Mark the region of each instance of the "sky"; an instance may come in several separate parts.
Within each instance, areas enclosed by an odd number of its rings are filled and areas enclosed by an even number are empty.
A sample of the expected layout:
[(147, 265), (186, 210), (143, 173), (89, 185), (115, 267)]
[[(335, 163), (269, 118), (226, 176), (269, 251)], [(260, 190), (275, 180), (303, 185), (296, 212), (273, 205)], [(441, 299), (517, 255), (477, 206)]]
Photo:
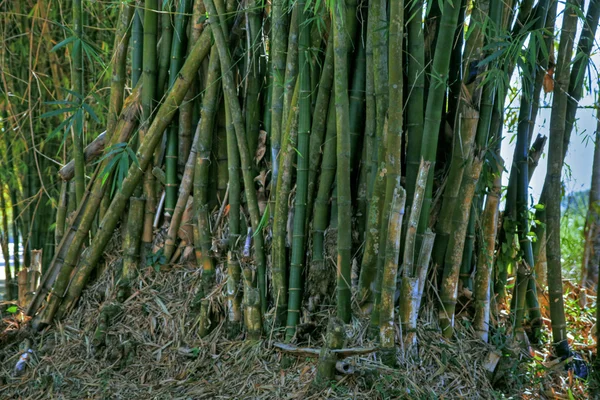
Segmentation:
[[(592, 165), (594, 146), (594, 135), (597, 128), (597, 111), (591, 108), (579, 108), (576, 117), (576, 125), (571, 136), (571, 140), (566, 158), (562, 176), (566, 191), (570, 193), (589, 189), (591, 182)], [(592, 67), (588, 70), (591, 75), (591, 81), (593, 85), (593, 93), (586, 89), (584, 96), (579, 103), (579, 107), (592, 107), (597, 103), (598, 77), (595, 65), (600, 69), (600, 55), (598, 47), (600, 40), (600, 29), (595, 36), (596, 43), (592, 52)], [(534, 138), (539, 134), (549, 136), (549, 131), (552, 100), (552, 93), (542, 94), (540, 108), (535, 125)], [(539, 199), (547, 170), (547, 157), (548, 141), (543, 155), (530, 183), (530, 193), (534, 200)], [(515, 140), (510, 143), (512, 137), (517, 131), (511, 131), (505, 126), (504, 139), (501, 154), (505, 162), (506, 169), (510, 172), (515, 144)], [(562, 25), (562, 11), (563, 6), (559, 4), (557, 27)], [(518, 96), (509, 106), (518, 108), (520, 100)], [(503, 173), (503, 185), (507, 185), (509, 173)], [(577, 42), (582, 25), (580, 20), (576, 41)], [(518, 74), (514, 73), (513, 82), (517, 84)], [(591, 82), (589, 73), (586, 77), (586, 83)], [(545, 106), (549, 108), (541, 108)]]

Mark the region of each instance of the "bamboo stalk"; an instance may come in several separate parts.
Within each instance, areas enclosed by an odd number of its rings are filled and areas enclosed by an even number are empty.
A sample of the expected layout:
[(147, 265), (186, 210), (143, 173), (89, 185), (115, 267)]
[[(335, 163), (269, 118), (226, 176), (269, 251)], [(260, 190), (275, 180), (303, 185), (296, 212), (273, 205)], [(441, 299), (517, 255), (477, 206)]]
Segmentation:
[(397, 365), (395, 339), (394, 311), (395, 295), (396, 291), (397, 261), (399, 257), (401, 235), (406, 193), (399, 185), (393, 194), (386, 239), (387, 241), (385, 263), (382, 279), (382, 289), (379, 315), (380, 325), (380, 345), (381, 357), (384, 364), (392, 367)]
[(287, 121), (288, 116), (292, 111), (292, 100), (295, 89), (298, 76), (298, 40), (299, 34), (298, 15), (298, 8), (290, 6), (291, 14), (289, 22), (286, 58), (286, 63), (284, 83), (282, 113), (282, 126), (285, 121)]
[(284, 130), (285, 115), (283, 113), (283, 97), (285, 80), (286, 60), (286, 41), (288, 31), (287, 27), (288, 17), (285, 11), (287, 4), (287, 0), (273, 0), (272, 5), (272, 16), (271, 18), (273, 22), (271, 34), (272, 49), (271, 50), (272, 55), (271, 66), (272, 67), (271, 76), (272, 93), (271, 98), (271, 156), (272, 167), (271, 192), (271, 213), (274, 213), (275, 196), (277, 192), (277, 188), (278, 172), (279, 172), (277, 159), (281, 148), (282, 133)]
[(302, 272), (306, 257), (306, 242), (305, 231), (308, 183), (309, 153), (309, 146), (311, 122), (311, 100), (310, 61), (308, 55), (310, 43), (310, 15), (306, 8), (306, 0), (300, 0), (296, 3), (297, 23), (299, 27), (298, 60), (299, 75), (298, 104), (298, 114), (297, 153), (297, 174), (295, 208), (293, 220), (293, 232), (290, 267), (289, 294), (286, 333), (286, 340), (291, 340), (295, 333), (300, 316), (301, 295), (302, 285)]
[(333, 13), (334, 31), (334, 64), (336, 71), (334, 78), (337, 142), (337, 170), (336, 174), (338, 211), (337, 242), (338, 251), (337, 266), (337, 315), (345, 324), (351, 321), (351, 293), (350, 289), (351, 271), (351, 199), (350, 166), (350, 145), (348, 79), (348, 39), (346, 35), (346, 9), (345, 4), (340, 4)]
[[(157, 95), (157, 40), (159, 9), (159, 4), (158, 0), (146, 0), (145, 4), (144, 23), (144, 36), (143, 73), (142, 77), (144, 84), (142, 91), (142, 97), (141, 104), (142, 108), (141, 117), (142, 121), (139, 132), (139, 141), (142, 142), (152, 121), (152, 116), (155, 106), (155, 99)], [(145, 199), (143, 221), (141, 256), (143, 258), (150, 253), (153, 239), (153, 219), (156, 207), (156, 193), (153, 175), (152, 175), (150, 166), (145, 171), (143, 182), (140, 188), (137, 189), (141, 194), (142, 190)]]
[[(208, 85), (203, 102), (202, 114), (200, 124), (201, 140), (198, 141), (195, 167), (197, 175), (195, 181), (195, 193), (197, 224), (199, 235), (199, 241), (201, 253), (201, 258), (197, 261), (203, 270), (202, 279), (203, 290), (205, 294), (212, 292), (216, 276), (215, 267), (211, 249), (212, 245), (212, 236), (210, 226), (208, 174), (210, 165), (210, 155), (212, 148), (212, 134), (214, 129), (215, 111), (220, 90), (218, 83), (220, 65), (217, 47), (213, 45), (207, 78)], [(200, 327), (205, 326), (207, 321), (200, 321)], [(226, 121), (230, 109), (226, 108)], [(208, 310), (203, 314), (208, 316)]]
[(414, 195), (414, 186), (411, 182), (416, 182), (420, 161), (421, 143), (423, 132), (424, 104), (424, 85), (425, 81), (424, 66), (424, 37), (422, 21), (423, 0), (411, 1), (409, 8), (407, 22), (407, 49), (410, 55), (407, 63), (408, 89), (409, 97), (406, 104), (406, 122), (407, 138), (406, 161), (406, 175), (407, 207), (411, 208)]
[(476, 333), (484, 342), (488, 342), (490, 319), (490, 308), (492, 277), (494, 262), (494, 256), (496, 237), (498, 225), (498, 210), (501, 187), (501, 183), (503, 167), (503, 163), (501, 160), (497, 165), (493, 182), (486, 195), (486, 201), (485, 208), (482, 215), (482, 244), (479, 250), (476, 269), (474, 290), (475, 308), (473, 323)]
[(135, 7), (127, 3), (122, 3), (120, 6), (118, 22), (114, 41), (112, 63), (111, 86), (108, 112), (107, 119), (107, 131), (112, 132), (117, 123), (123, 104), (123, 97), (126, 80), (127, 58), (127, 53), (128, 45), (131, 34), (131, 23), (135, 9)]
[(569, 79), (569, 69), (578, 18), (576, 12), (582, 4), (579, 0), (569, 0), (566, 5), (560, 39), (555, 77), (555, 87), (551, 114), (548, 159), (548, 168), (546, 178), (548, 189), (546, 206), (547, 244), (546, 250), (548, 263), (548, 286), (553, 343), (556, 354), (560, 357), (567, 356), (570, 352), (566, 334), (566, 326), (564, 309), (561, 264), (561, 244), (560, 233), (561, 174), (563, 163), (563, 153), (565, 130), (564, 122), (566, 117), (567, 107), (567, 90)]
[(73, 157), (75, 161), (75, 182), (76, 206), (81, 203), (85, 190), (85, 164), (83, 152), (84, 148), (84, 137), (83, 104), (85, 96), (85, 87), (83, 51), (83, 15), (82, 0), (73, 0), (73, 31), (78, 40), (74, 41), (72, 52), (73, 65), (72, 78), (72, 83), (73, 91), (80, 96), (78, 102), (81, 108), (74, 116), (74, 120), (72, 132), (73, 148)]
[(179, 189), (178, 198), (168, 230), (163, 249), (163, 253), (166, 259), (170, 260), (175, 249), (175, 241), (181, 225), (183, 215), (192, 189), (194, 178), (194, 170), (197, 157), (197, 146), (200, 134), (200, 123), (195, 133), (192, 145), (192, 149), (188, 157)]
[(325, 232), (328, 226), (329, 220), (329, 209), (330, 195), (335, 181), (337, 160), (336, 153), (336, 130), (335, 105), (332, 98), (329, 103), (329, 109), (327, 119), (327, 131), (324, 143), (323, 158), (316, 199), (314, 203), (314, 215), (312, 225), (313, 234), (312, 239), (312, 260), (308, 276), (308, 295), (309, 293), (308, 305), (309, 311), (314, 312), (318, 306), (330, 294), (331, 284), (330, 274), (328, 273), (329, 267), (325, 255)]
[(298, 129), (298, 113), (297, 106), (300, 83), (296, 85), (295, 95), (292, 100), (292, 112), (288, 117), (279, 158), (279, 174), (277, 178), (277, 190), (273, 222), (272, 263), (273, 298), (277, 300), (275, 315), (277, 324), (284, 324), (288, 310), (288, 278), (286, 244), (286, 225), (288, 218), (288, 211), (289, 197), (292, 187), (293, 164), (296, 157), (296, 152)]
[[(63, 181), (61, 184), (61, 188), (59, 196), (59, 200), (57, 210), (56, 224), (55, 233), (55, 245), (58, 247), (64, 235), (65, 231), (66, 218), (67, 210), (67, 196), (68, 182)], [(18, 242), (15, 237), (15, 249), (19, 248), (18, 247)], [(14, 205), (13, 207), (13, 213), (14, 211)], [(15, 231), (13, 230), (13, 236)]]
[[(164, 209), (166, 218), (171, 218), (177, 201), (178, 183), (177, 175), (178, 149), (178, 127), (175, 119), (168, 128), (165, 161), (166, 185), (165, 209)], [(171, 58), (169, 70), (169, 88), (173, 85), (180, 69), (183, 63), (185, 32), (187, 21), (187, 16), (191, 4), (189, 0), (179, 0), (177, 7), (177, 12), (175, 19), (173, 39), (171, 45)]]
[[(5, 192), (4, 182), (0, 182), (0, 209), (2, 220), (2, 231), (0, 235), (2, 253), (4, 261), (5, 278), (6, 286), (6, 293), (5, 300), (12, 300), (17, 297), (18, 293), (15, 293), (15, 281), (17, 278), (17, 270), (14, 268), (14, 275), (10, 267), (9, 237), (8, 220), (6, 209)], [(18, 252), (18, 249), (14, 250)]]
[(165, 88), (168, 76), (171, 52), (171, 48), (173, 37), (173, 24), (172, 19), (174, 2), (170, 0), (162, 3), (161, 18), (160, 22), (161, 28), (161, 35), (158, 59), (157, 89), (156, 96), (157, 100), (162, 100), (164, 93), (169, 88)]
[(141, 0), (136, 0), (135, 10), (133, 18), (132, 31), (132, 57), (131, 76), (132, 86), (135, 87), (142, 75), (143, 57), (143, 29), (144, 7)]
[(141, 235), (143, 227), (144, 205), (144, 199), (132, 197), (130, 200), (130, 206), (127, 218), (125, 234), (123, 238), (123, 264), (121, 276), (118, 285), (117, 299), (121, 302), (125, 301), (130, 295), (132, 283), (136, 276), (139, 264), (140, 244)]
[[(229, 177), (229, 203), (228, 224), (229, 228), (228, 247), (228, 274), (227, 289), (229, 310), (228, 317), (229, 326), (231, 334), (236, 334), (241, 328), (242, 316), (241, 303), (247, 304), (250, 302), (252, 295), (246, 296), (245, 292), (242, 292), (242, 287), (246, 290), (245, 272), (240, 266), (239, 253), (241, 232), (240, 227), (240, 194), (241, 190), (240, 185), (240, 156), (236, 141), (236, 135), (227, 101), (224, 105), (225, 113), (225, 119), (227, 142), (227, 165)], [(251, 317), (248, 313), (252, 314), (252, 309), (244, 309), (244, 322), (248, 331), (252, 333), (254, 324)]]
[[(403, 3), (394, 2), (390, 8), (390, 22), (388, 59), (392, 65), (389, 69), (388, 96), (389, 104), (387, 126), (385, 144), (385, 161), (384, 170), (386, 183), (383, 204), (380, 229), (382, 238), (388, 238), (388, 224), (392, 202), (392, 196), (400, 184), (401, 173), (403, 109), (400, 105), (403, 101), (403, 78), (402, 57), (403, 31), (404, 21), (403, 23), (404, 10)], [(378, 251), (377, 270), (383, 270), (388, 256), (386, 240), (380, 242), (380, 247)], [(375, 318), (372, 326), (378, 322), (377, 316), (379, 299), (376, 295), (374, 308)]]
[(481, 172), (483, 160), (481, 154), (474, 154), (474, 156), (468, 163), (465, 169), (461, 183), (461, 187), (459, 195), (462, 201), (455, 210), (453, 217), (453, 225), (452, 230), (454, 234), (450, 239), (446, 254), (440, 293), (442, 305), (439, 314), (440, 326), (445, 337), (451, 337), (453, 333), (455, 308), (457, 300), (459, 276), (462, 257), (467, 226), (476, 184)]
[[(105, 148), (106, 139), (106, 131), (97, 136), (84, 150), (84, 155), (85, 163), (88, 164), (95, 160), (99, 156), (102, 154)], [(75, 161), (71, 160), (58, 171), (59, 177), (64, 181), (69, 181), (74, 178), (75, 172)], [(116, 121), (109, 132), (113, 132), (116, 126), (117, 121)]]
[(400, 292), (400, 321), (402, 328), (403, 339), (406, 347), (414, 343), (416, 336), (416, 323), (418, 291), (418, 287), (420, 276), (415, 265), (415, 246), (418, 222), (420, 217), (424, 193), (430, 166), (428, 162), (422, 161), (420, 165), (416, 183), (416, 188), (411, 206), (410, 214), (406, 228), (404, 251), (402, 265), (400, 269), (402, 276), (402, 284)]
[[(439, 27), (438, 39), (435, 45), (435, 50), (431, 67), (431, 83), (428, 89), (421, 148), (421, 157), (426, 161), (431, 162), (431, 169), (435, 171), (436, 153), (443, 106), (443, 100), (451, 54), (452, 42), (461, 6), (455, 2), (445, 2)], [(429, 224), (430, 211), (432, 199), (434, 173), (428, 175), (428, 181), (418, 229), (417, 247), (420, 246), (422, 236)], [(414, 192), (414, 182), (407, 182), (408, 192)]]
[(445, 255), (451, 231), (453, 213), (457, 206), (458, 196), (465, 167), (468, 159), (472, 158), (473, 145), (476, 136), (479, 113), (474, 115), (475, 119), (469, 119), (470, 113), (466, 112), (467, 108), (479, 109), (481, 97), (480, 79), (471, 79), (470, 74), (471, 64), (481, 59), (484, 35), (483, 28), (484, 20), (487, 16), (489, 5), (489, 1), (481, 1), (476, 4), (472, 13), (472, 22), (473, 26), (469, 33), (469, 38), (465, 46), (463, 62), (464, 69), (462, 87), (458, 105), (457, 123), (454, 130), (460, 134), (453, 136), (451, 161), (443, 195), (441, 208), (436, 225), (436, 242), (433, 255), (436, 265), (442, 265)]

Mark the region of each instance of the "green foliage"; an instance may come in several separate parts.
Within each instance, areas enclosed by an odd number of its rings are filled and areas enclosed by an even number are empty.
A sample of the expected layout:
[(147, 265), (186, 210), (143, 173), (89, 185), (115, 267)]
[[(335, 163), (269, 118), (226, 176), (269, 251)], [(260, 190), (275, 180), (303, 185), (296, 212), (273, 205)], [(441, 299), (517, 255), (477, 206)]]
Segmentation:
[(157, 251), (158, 252), (152, 253), (147, 255), (146, 260), (146, 266), (152, 266), (156, 272), (160, 271), (161, 266), (165, 265), (167, 262), (165, 255), (163, 254), (163, 250), (162, 248)]
[(564, 278), (578, 280), (581, 274), (581, 266), (584, 249), (584, 232), (587, 209), (587, 202), (585, 192), (578, 192), (564, 198), (562, 206), (563, 210), (561, 220), (561, 244), (562, 270)]
[(115, 189), (120, 189), (123, 181), (129, 169), (131, 163), (132, 163), (139, 167), (139, 162), (135, 153), (128, 145), (128, 143), (117, 143), (108, 149), (103, 157), (96, 162), (100, 163), (106, 159), (111, 158), (107, 165), (101, 173), (102, 184), (105, 184), (113, 171), (115, 172), (115, 178), (112, 182), (111, 192), (114, 193)]

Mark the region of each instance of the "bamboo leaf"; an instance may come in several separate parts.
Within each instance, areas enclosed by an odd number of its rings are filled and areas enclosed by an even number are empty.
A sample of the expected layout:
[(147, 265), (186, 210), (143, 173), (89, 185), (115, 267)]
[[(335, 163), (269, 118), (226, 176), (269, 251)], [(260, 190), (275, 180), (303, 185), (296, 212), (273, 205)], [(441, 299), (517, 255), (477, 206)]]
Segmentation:
[(79, 108), (75, 107), (68, 107), (66, 108), (62, 108), (55, 110), (47, 112), (41, 115), (40, 118), (48, 118), (52, 117), (71, 112), (75, 111)]
[(82, 106), (89, 115), (98, 123), (100, 123), (100, 120), (96, 114), (93, 110), (88, 104), (84, 103), (82, 103)]
[(69, 37), (55, 45), (50, 51), (51, 52), (53, 52), (57, 50), (78, 39), (76, 36), (72, 36), (70, 37)]

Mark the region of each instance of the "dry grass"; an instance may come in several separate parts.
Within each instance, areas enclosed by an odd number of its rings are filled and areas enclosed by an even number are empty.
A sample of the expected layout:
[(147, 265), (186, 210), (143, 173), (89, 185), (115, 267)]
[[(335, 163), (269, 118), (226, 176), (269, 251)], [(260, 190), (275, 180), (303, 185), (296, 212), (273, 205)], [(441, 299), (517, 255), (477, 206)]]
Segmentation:
[[(482, 366), (492, 347), (474, 338), (466, 328), (458, 328), (458, 339), (450, 342), (439, 336), (434, 314), (427, 311), (422, 318), (418, 334), (420, 346), (418, 359), (399, 358), (399, 369), (390, 369), (378, 362), (376, 354), (349, 359), (355, 371), (352, 375), (340, 376), (337, 382), (318, 392), (310, 384), (315, 375), (316, 359), (280, 354), (271, 344), (279, 338), (279, 331), (269, 332), (261, 343), (252, 343), (244, 340), (243, 336), (228, 340), (221, 322), (208, 338), (200, 339), (197, 334), (197, 318), (191, 307), (200, 276), (193, 265), (180, 265), (167, 272), (156, 272), (151, 268), (144, 270), (132, 295), (123, 305), (107, 332), (107, 346), (96, 349), (92, 343), (100, 311), (104, 305), (114, 300), (117, 263), (113, 262), (104, 275), (86, 290), (76, 311), (63, 322), (33, 338), (34, 356), (23, 377), (14, 377), (13, 370), (20, 353), (19, 343), (9, 344), (0, 351), (0, 398), (32, 399), (62, 398), (119, 399), (314, 399), (320, 398), (359, 399), (407, 398), (414, 399), (454, 398), (475, 399), (497, 398)], [(374, 343), (368, 339), (366, 322), (356, 319), (348, 327), (348, 347), (370, 346)], [(304, 346), (319, 347), (323, 332), (317, 330), (301, 338)], [(317, 327), (327, 325), (318, 319), (329, 317), (324, 311), (316, 316)], [(215, 298), (214, 307), (220, 307), (220, 298)]]

